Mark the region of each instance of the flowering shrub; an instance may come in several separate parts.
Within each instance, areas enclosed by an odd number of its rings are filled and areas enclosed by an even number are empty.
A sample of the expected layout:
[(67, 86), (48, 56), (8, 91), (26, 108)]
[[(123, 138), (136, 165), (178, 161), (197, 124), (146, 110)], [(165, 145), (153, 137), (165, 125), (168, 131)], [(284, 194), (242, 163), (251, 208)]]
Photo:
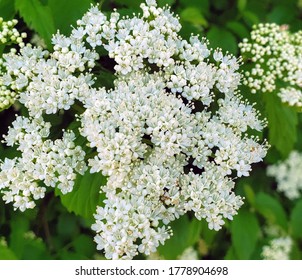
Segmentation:
[[(95, 240), (100, 250), (104, 249), (106, 258), (133, 258), (138, 252), (150, 254), (173, 233), (166, 225), (188, 212), (193, 211), (197, 219), (206, 219), (210, 229), (219, 230), (224, 223), (223, 218), (232, 219), (242, 204), (242, 198), (233, 193), (234, 183), (231, 176), (233, 172), (239, 177), (249, 175), (251, 164), (261, 161), (266, 152), (267, 145), (258, 143), (259, 139), (246, 133), (248, 128), (260, 131), (263, 127), (256, 110), (250, 105), (242, 101), (237, 89), (240, 79), (238, 60), (230, 54), (224, 55), (219, 49), (213, 52), (213, 62), (209, 62), (210, 53), (206, 40), (193, 36), (187, 42), (177, 34), (181, 27), (176, 17), (166, 8), (158, 8), (154, 0), (141, 5), (143, 15), (124, 18), (114, 11), (108, 19), (97, 7), (92, 7), (77, 24), (69, 37), (57, 33), (52, 39), (54, 51), (50, 53), (30, 44), (20, 49), (20, 55), (13, 53), (5, 54), (3, 64), (6, 70), (2, 78), (3, 83), (17, 92), (19, 101), (28, 109), (29, 117), (17, 117), (4, 139), (8, 146), (16, 145), (21, 154), (18, 158), (3, 160), (0, 174), (3, 199), (22, 211), (35, 206), (35, 200), (43, 198), (47, 187), (56, 187), (64, 194), (72, 191), (76, 174), (84, 174), (86, 167), (85, 156), (92, 157), (87, 161), (91, 173), (100, 172), (107, 177), (107, 185), (99, 187), (106, 195), (103, 206), (97, 206), (96, 222), (92, 227), (97, 233)], [(62, 137), (55, 140), (48, 139), (51, 124), (43, 119), (44, 115), (57, 113), (61, 110), (69, 110), (77, 101), (83, 106), (84, 113), (76, 115), (81, 124), (79, 132), (65, 131)], [(107, 89), (95, 86), (93, 70), (99, 58), (98, 48), (104, 48), (115, 64), (116, 77), (113, 88)], [(90, 147), (95, 149), (95, 156), (86, 155), (83, 149), (73, 143), (77, 132), (86, 138)]]
[(200, 1), (148, 0), (142, 4), (138, 1), (104, 0), (102, 5), (93, 0), (13, 0), (2, 0), (0, 4), (2, 39), (0, 47), (0, 119), (0, 259), (265, 259), (301, 259), (302, 219), (302, 202), (299, 183), (301, 127), (300, 121), (301, 35), (298, 16), (293, 12), (293, 2), (264, 0), (261, 5), (255, 1)]

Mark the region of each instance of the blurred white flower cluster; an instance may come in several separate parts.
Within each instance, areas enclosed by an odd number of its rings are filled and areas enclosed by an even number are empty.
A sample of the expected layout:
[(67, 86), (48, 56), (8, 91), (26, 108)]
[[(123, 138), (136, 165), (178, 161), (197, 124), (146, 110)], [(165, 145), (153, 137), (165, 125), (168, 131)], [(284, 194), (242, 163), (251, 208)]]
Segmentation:
[[(1, 72), (7, 72), (3, 65), (3, 61), (1, 57), (1, 53), (6, 45), (18, 44), (20, 48), (24, 46), (23, 39), (26, 38), (26, 33), (20, 33), (15, 27), (18, 21), (14, 19), (10, 21), (4, 21), (2, 17), (0, 17), (0, 73), (0, 111), (1, 111), (13, 104), (15, 100), (16, 93), (8, 88), (6, 86), (3, 81), (1, 77)], [(17, 49), (11, 48), (11, 52), (15, 53)]]
[(251, 69), (245, 73), (244, 84), (250, 88), (252, 93), (261, 92), (276, 92), (283, 102), (291, 106), (302, 107), (302, 32), (290, 33), (287, 26), (283, 25), (282, 26), (272, 23), (267, 23), (254, 26), (250, 39), (244, 39), (240, 45), (241, 53), (247, 63), (251, 63)]
[(268, 167), (267, 172), (269, 176), (275, 177), (277, 184), (277, 190), (284, 193), (286, 197), (292, 200), (300, 197), (301, 195), (300, 191), (302, 190), (302, 175), (300, 171), (302, 168), (302, 154), (295, 150), (290, 153), (288, 158), (284, 161)]
[[(173, 234), (168, 224), (191, 210), (198, 219), (206, 219), (210, 229), (219, 230), (224, 223), (224, 218), (232, 219), (243, 202), (241, 197), (234, 194), (234, 177), (248, 176), (251, 169), (251, 164), (261, 161), (267, 151), (267, 142), (259, 143), (259, 139), (247, 132), (254, 130), (260, 131), (265, 123), (259, 119), (258, 112), (250, 105), (242, 101), (237, 89), (241, 77), (238, 71), (239, 66), (236, 58), (217, 49), (211, 56), (206, 40), (193, 36), (187, 42), (177, 34), (181, 27), (177, 17), (166, 8), (157, 7), (156, 1), (150, 0), (140, 6), (144, 13), (128, 18), (113, 12), (108, 19), (97, 7), (92, 7), (78, 22), (69, 38), (59, 34), (53, 36), (54, 52), (50, 53), (28, 46), (22, 48), (21, 55), (6, 54), (4, 63), (9, 71), (2, 78), (7, 85), (17, 89), (20, 101), (28, 108), (30, 117), (20, 119), (14, 123), (5, 139), (8, 145), (18, 144), (22, 155), (20, 159), (6, 160), (2, 165), (0, 188), (6, 192), (5, 200), (14, 202), (15, 207), (23, 209), (32, 207), (33, 200), (43, 196), (45, 190), (36, 184), (36, 180), (42, 180), (46, 186), (57, 186), (64, 192), (71, 191), (75, 173), (82, 173), (86, 167), (84, 161), (85, 154), (81, 148), (74, 145), (72, 132), (67, 132), (60, 140), (41, 140), (49, 135), (49, 124), (43, 121), (43, 116), (69, 109), (76, 101), (83, 104), (84, 112), (76, 117), (81, 123), (80, 134), (87, 138), (90, 147), (96, 150), (96, 155), (87, 161), (91, 172), (99, 172), (108, 177), (107, 184), (99, 189), (106, 194), (106, 198), (95, 214), (96, 223), (91, 227), (97, 232), (95, 239), (99, 250), (104, 250), (106, 258), (119, 259), (130, 259), (139, 253), (149, 254), (156, 251), (157, 247)], [(100, 49), (107, 51), (114, 67), (116, 79), (111, 90), (94, 86), (93, 68), (98, 62)], [(17, 185), (10, 175), (13, 171), (19, 175)]]
[(290, 255), (292, 247), (292, 240), (291, 238), (287, 236), (288, 237), (283, 237), (275, 238), (270, 241), (268, 245), (264, 246), (262, 250), (262, 255), (263, 259), (268, 260), (286, 260), (290, 259)]

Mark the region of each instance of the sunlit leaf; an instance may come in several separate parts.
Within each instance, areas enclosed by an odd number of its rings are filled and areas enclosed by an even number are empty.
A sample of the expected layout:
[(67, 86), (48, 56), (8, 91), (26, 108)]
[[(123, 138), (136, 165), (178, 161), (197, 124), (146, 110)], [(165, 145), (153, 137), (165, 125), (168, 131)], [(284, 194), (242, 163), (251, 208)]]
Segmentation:
[(51, 11), (49, 7), (44, 5), (38, 0), (15, 0), (15, 5), (16, 9), (29, 27), (33, 29), (44, 39), (48, 46), (51, 46), (51, 38), (55, 31), (55, 27)]
[(287, 217), (285, 212), (280, 202), (275, 198), (265, 193), (261, 192), (260, 192), (256, 195), (255, 204), (255, 209), (269, 221), (270, 223), (279, 225), (280, 226), (285, 229), (287, 229)]

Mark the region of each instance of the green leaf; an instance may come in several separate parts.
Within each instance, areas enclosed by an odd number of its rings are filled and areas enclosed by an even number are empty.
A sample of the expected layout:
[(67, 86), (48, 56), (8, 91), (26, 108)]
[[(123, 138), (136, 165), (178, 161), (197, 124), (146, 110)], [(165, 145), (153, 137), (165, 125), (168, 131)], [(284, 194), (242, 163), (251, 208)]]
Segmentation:
[(297, 112), (293, 109), (289, 107), (282, 103), (279, 97), (274, 92), (270, 93), (263, 94), (265, 105), (266, 114), (268, 122), (269, 134), (269, 143), (275, 147), (281, 153), (284, 158), (288, 156), (289, 152), (292, 150), (297, 139), (297, 122), (298, 124)]
[(186, 214), (171, 223), (171, 226), (174, 234), (170, 239), (165, 242), (165, 244), (158, 247), (158, 253), (166, 259), (175, 259), (182, 254), (185, 249), (193, 245), (198, 241), (201, 229), (201, 222), (194, 218), (191, 222)]
[(260, 192), (256, 195), (255, 204), (255, 209), (270, 222), (273, 224), (277, 224), (286, 230), (287, 228), (287, 217), (285, 212), (280, 202), (275, 198), (265, 193), (261, 192)]
[(234, 21), (227, 22), (226, 26), (232, 33), (236, 35), (240, 38), (245, 38), (249, 37), (249, 32), (247, 28), (242, 23), (235, 21)]
[(188, 22), (192, 23), (190, 24), (200, 25), (206, 27), (208, 24), (207, 20), (206, 20), (201, 12), (198, 8), (194, 7), (188, 7), (181, 12), (180, 15), (181, 20)]
[(57, 190), (56, 189), (56, 194), (59, 194), (61, 199), (62, 204), (66, 207), (69, 212), (72, 212), (85, 218), (92, 221), (93, 215), (96, 211), (97, 205), (100, 205), (104, 198), (104, 194), (100, 193), (100, 187), (106, 184), (106, 178), (100, 173), (96, 173), (90, 174), (88, 169), (84, 175), (78, 175), (72, 192), (64, 195)]
[(73, 215), (69, 213), (62, 213), (59, 217), (57, 224), (57, 231), (60, 236), (68, 238), (70, 240), (72, 236), (75, 236), (78, 232), (79, 229), (77, 223), (76, 216)]
[(236, 54), (238, 50), (237, 41), (235, 37), (231, 32), (224, 28), (214, 26), (210, 28), (210, 29), (206, 35), (206, 36), (210, 43), (210, 46), (214, 48), (220, 48), (224, 51), (228, 51), (231, 53)]
[(55, 28), (59, 30), (61, 34), (69, 35), (72, 29), (72, 26), (75, 26), (78, 19), (80, 19), (89, 8), (92, 1), (90, 0), (48, 0), (48, 4), (50, 8), (54, 22)]
[(292, 236), (298, 238), (302, 238), (302, 199), (300, 199), (292, 210), (290, 218), (290, 227)]
[(289, 5), (288, 3), (284, 5), (279, 5), (274, 7), (267, 17), (270, 22), (273, 22), (279, 24), (287, 24), (291, 22), (295, 17), (297, 13), (297, 10), (296, 10), (294, 5)]
[(239, 12), (243, 12), (245, 9), (247, 4), (247, 0), (237, 0), (237, 7), (239, 11)]
[(11, 20), (14, 16), (16, 14), (15, 9), (15, 5), (14, 0), (0, 0), (0, 17), (7, 21), (7, 20)]
[[(210, 12), (210, 5), (209, 0), (189, 0), (191, 1), (183, 0), (179, 0), (180, 5), (179, 9), (179, 13), (187, 7), (193, 7), (198, 8), (200, 12), (204, 15), (208, 16)], [(164, 2), (163, 0), (162, 2)]]
[(259, 23), (259, 19), (257, 15), (257, 14), (254, 13), (250, 11), (246, 11), (246, 10), (242, 12), (243, 17), (246, 23), (251, 26), (255, 24), (258, 24)]
[(93, 255), (96, 249), (94, 248), (96, 247), (91, 237), (83, 234), (82, 234), (78, 236), (73, 240), (73, 242), (76, 254), (77, 253), (83, 255), (89, 258)]
[(55, 31), (55, 27), (51, 11), (49, 7), (44, 5), (38, 0), (15, 0), (15, 7), (17, 11), (19, 11), (20, 15), (24, 20), (28, 26), (36, 31), (45, 41), (50, 48), (51, 45), (51, 38)]
[(226, 260), (236, 260), (237, 258), (235, 251), (235, 250), (231, 245), (227, 251), (227, 252), (224, 258)]
[(251, 213), (246, 210), (241, 210), (234, 218), (231, 224), (232, 241), (234, 252), (239, 259), (246, 260), (250, 258), (256, 246), (260, 229), (258, 221), (254, 214)]
[(17, 258), (13, 251), (9, 248), (5, 246), (2, 244), (0, 244), (0, 260), (17, 260)]
[(15, 254), (16, 255), (18, 259), (23, 259), (22, 258), (24, 251), (25, 246), (24, 239), (24, 235), (29, 229), (29, 221), (22, 215), (16, 215), (11, 221), (11, 232), (9, 240), (9, 246)]
[(244, 186), (244, 192), (248, 202), (249, 202), (249, 204), (253, 206), (255, 203), (255, 193), (253, 189), (250, 185), (246, 184)]

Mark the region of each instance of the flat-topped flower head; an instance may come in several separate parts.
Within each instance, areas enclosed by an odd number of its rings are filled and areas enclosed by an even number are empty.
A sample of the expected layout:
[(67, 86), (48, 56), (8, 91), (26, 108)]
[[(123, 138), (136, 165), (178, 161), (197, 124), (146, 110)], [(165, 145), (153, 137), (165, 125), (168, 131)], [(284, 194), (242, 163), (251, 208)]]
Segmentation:
[[(179, 36), (180, 24), (178, 18), (166, 7), (158, 7), (155, 0), (141, 4), (143, 14), (124, 18), (115, 10), (109, 17), (102, 13), (97, 6), (91, 8), (77, 23), (69, 37), (58, 34), (53, 36), (54, 52), (48, 53), (28, 45), (21, 49), (21, 56), (11, 54), (4, 56), (4, 62), (8, 70), (6, 76), (7, 85), (18, 91), (19, 100), (28, 110), (30, 117), (16, 120), (5, 139), (8, 145), (18, 145), (23, 156), (3, 165), (5, 178), (10, 171), (7, 165), (15, 169), (32, 183), (42, 180), (46, 186), (57, 187), (64, 193), (71, 191), (74, 174), (80, 173), (79, 166), (85, 169), (86, 159), (90, 172), (99, 172), (107, 177), (107, 184), (99, 188), (107, 197), (96, 210), (95, 223), (92, 227), (96, 232), (97, 249), (104, 250), (106, 258), (119, 259), (131, 259), (140, 253), (150, 255), (173, 234), (169, 223), (190, 211), (198, 219), (205, 219), (210, 229), (220, 230), (227, 218), (231, 220), (243, 203), (242, 198), (234, 193), (235, 178), (249, 175), (252, 164), (261, 161), (266, 153), (267, 145), (252, 135), (252, 131), (261, 131), (266, 122), (260, 120), (258, 112), (247, 101), (243, 101), (238, 91), (241, 76), (238, 72), (240, 61), (230, 54), (223, 54), (221, 50), (211, 51), (206, 39), (193, 36), (187, 41)], [(78, 132), (87, 139), (88, 145), (95, 153), (86, 155), (80, 148), (75, 147), (72, 131), (55, 141), (48, 139), (47, 123), (43, 119), (47, 114), (61, 113), (76, 104), (82, 106), (82, 113), (75, 118), (82, 124)], [(112, 88), (99, 88), (94, 81), (98, 78), (99, 48), (106, 51), (114, 67), (115, 78)], [(33, 207), (33, 192), (22, 196), (11, 180), (6, 180), (2, 188), (17, 208), (23, 209)], [(43, 124), (37, 131), (23, 127), (33, 127), (38, 118)], [(19, 161), (32, 162), (28, 166), (19, 166)], [(37, 184), (33, 188), (43, 195), (45, 189), (39, 189)], [(51, 159), (41, 166), (39, 160)], [(52, 168), (52, 171), (42, 172), (43, 168)], [(58, 171), (56, 166), (58, 161), (62, 162)], [(21, 140), (28, 137), (25, 145)], [(46, 126), (42, 133), (38, 130)]]

